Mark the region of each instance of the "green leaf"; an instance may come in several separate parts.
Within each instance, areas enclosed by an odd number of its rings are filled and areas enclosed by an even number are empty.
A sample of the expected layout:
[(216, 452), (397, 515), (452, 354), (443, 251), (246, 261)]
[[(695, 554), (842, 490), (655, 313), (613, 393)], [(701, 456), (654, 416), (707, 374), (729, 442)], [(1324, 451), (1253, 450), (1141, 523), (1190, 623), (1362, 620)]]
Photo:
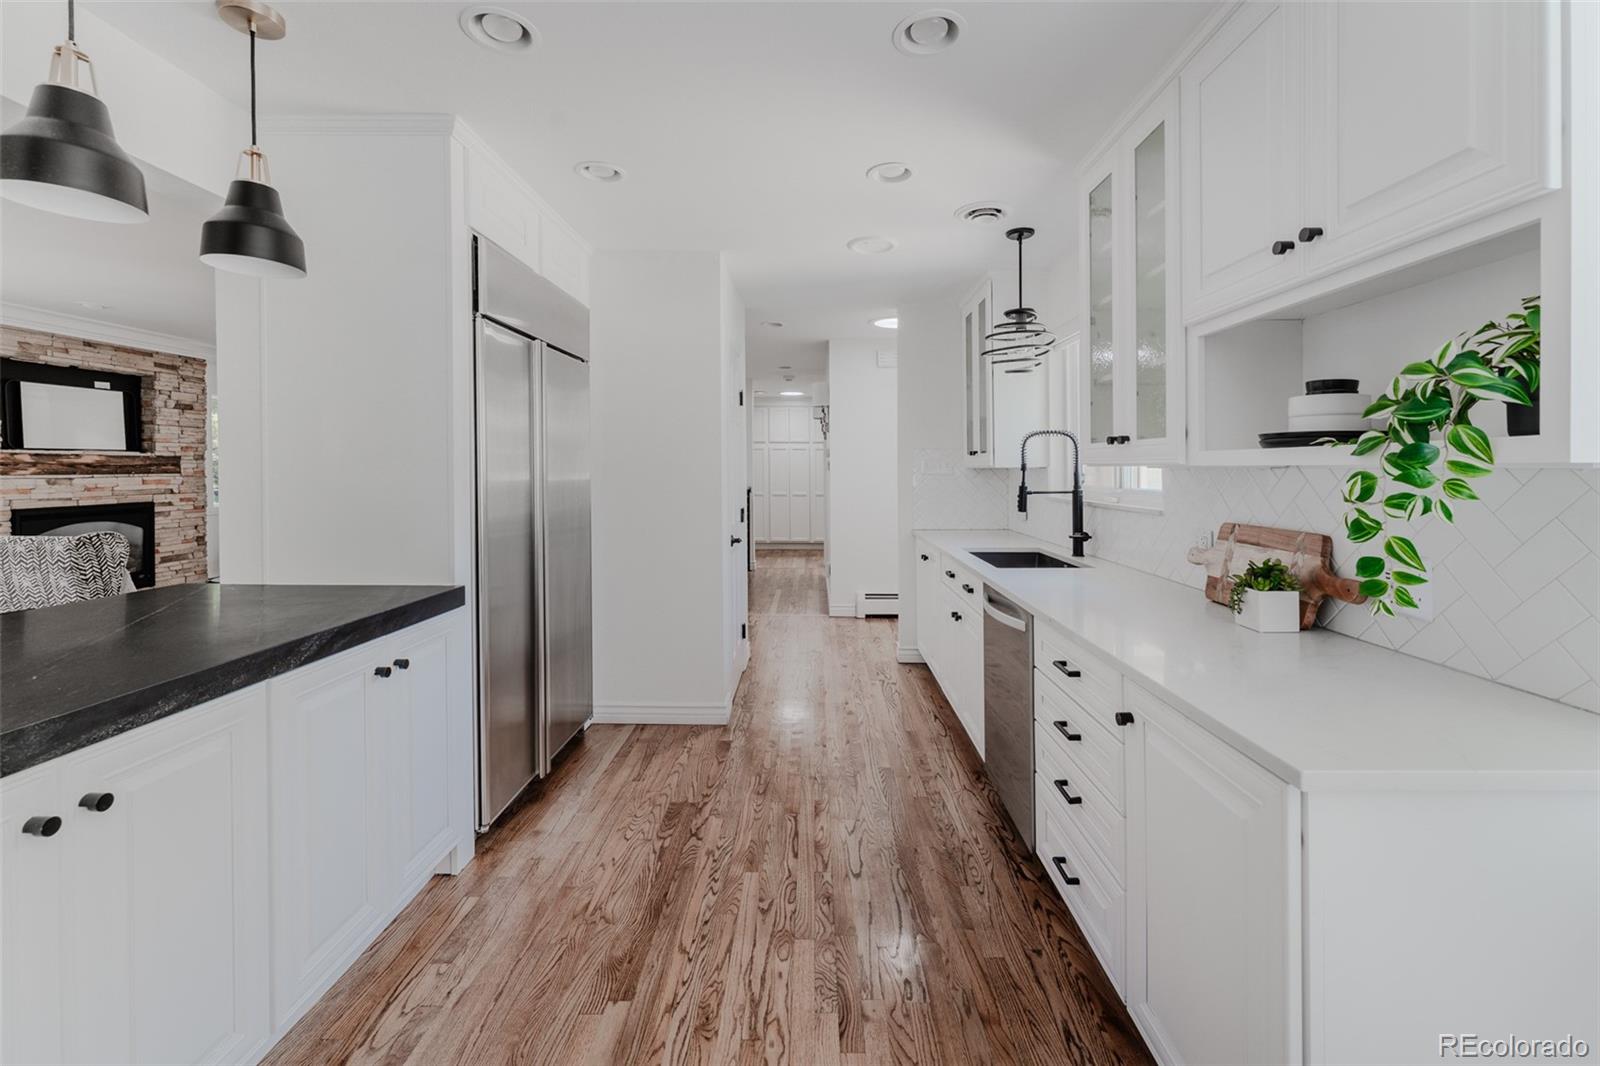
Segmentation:
[(1430, 488), (1437, 480), (1435, 474), (1429, 469), (1425, 467), (1413, 467), (1403, 469), (1394, 474), (1394, 480), (1406, 485), (1421, 489)]
[(1352, 451), (1353, 455), (1359, 456), (1368, 454), (1382, 446), (1387, 438), (1383, 432), (1369, 430), (1364, 432), (1354, 443)]
[(1393, 597), (1395, 602), (1406, 608), (1415, 609), (1419, 608), (1419, 603), (1408, 589), (1396, 586), (1393, 590)]
[(1375, 417), (1386, 411), (1393, 409), (1397, 404), (1396, 400), (1387, 396), (1381, 396), (1369, 405), (1364, 411), (1362, 417), (1367, 418)]
[(1393, 560), (1416, 571), (1425, 571), (1426, 567), (1414, 543), (1407, 538), (1399, 535), (1395, 535), (1387, 538), (1384, 545), (1385, 553)]
[(1388, 581), (1374, 578), (1361, 581), (1359, 585), (1359, 593), (1375, 598), (1384, 597), (1391, 587)]
[(1391, 576), (1397, 584), (1414, 586), (1427, 583), (1428, 579), (1419, 574), (1398, 568), (1393, 571)]
[(1492, 468), (1470, 461), (1453, 459), (1447, 461), (1445, 465), (1450, 472), (1469, 478), (1487, 477), (1493, 472)]
[(1450, 378), (1455, 384), (1468, 390), (1490, 388), (1498, 384), (1501, 380), (1494, 371), (1481, 364), (1464, 366), (1450, 372)]
[(1418, 498), (1417, 494), (1410, 492), (1397, 492), (1387, 495), (1382, 502), (1382, 506), (1385, 512), (1394, 517), (1407, 517), (1415, 506)]
[(1525, 301), (1524, 305), (1526, 309), (1525, 321), (1530, 329), (1535, 331), (1539, 331), (1541, 327), (1541, 307), (1536, 303), (1530, 303)]
[(1448, 522), (1453, 523), (1453, 509), (1441, 498), (1436, 504), (1441, 515)]
[(1433, 360), (1434, 364), (1443, 365), (1446, 357), (1450, 351), (1453, 345), (1454, 341), (1447, 341), (1436, 354)]
[(1453, 377), (1456, 372), (1469, 369), (1477, 369), (1488, 370), (1487, 364), (1476, 351), (1465, 351), (1460, 354), (1447, 365), (1446, 370)]
[(1401, 370), (1401, 375), (1407, 377), (1417, 377), (1428, 378), (1439, 374), (1439, 367), (1432, 362), (1419, 362), (1410, 363)]
[(1429, 466), (1439, 458), (1440, 452), (1438, 447), (1425, 441), (1414, 441), (1407, 444), (1389, 457), (1395, 467), (1400, 469)]
[(1476, 426), (1458, 423), (1450, 427), (1446, 435), (1449, 445), (1464, 454), (1485, 464), (1492, 464), (1494, 459), (1492, 446), (1488, 435)]
[(1356, 508), (1352, 514), (1347, 515), (1345, 521), (1348, 538), (1356, 543), (1360, 543), (1371, 540), (1383, 529), (1382, 523), (1361, 508)]
[(1434, 500), (1430, 497), (1424, 496), (1420, 498), (1421, 506), (1421, 511), (1423, 515), (1431, 514), (1434, 506)]
[[(1442, 484), (1442, 489), (1445, 495), (1455, 500), (1475, 500), (1479, 498), (1474, 489), (1465, 481), (1458, 478), (1447, 478)], [(1440, 511), (1446, 516), (1447, 520), (1453, 521), (1449, 508), (1444, 502), (1440, 500)]]
[(1395, 410), (1393, 418), (1402, 422), (1431, 422), (1448, 415), (1452, 406), (1448, 395), (1443, 393), (1435, 393), (1427, 396), (1414, 395), (1404, 400)]
[(1489, 380), (1474, 384), (1460, 383), (1470, 395), (1483, 399), (1501, 399), (1506, 402), (1526, 406), (1532, 402), (1523, 386), (1512, 380), (1491, 375)]
[(1363, 579), (1377, 577), (1383, 574), (1386, 567), (1386, 561), (1380, 556), (1363, 556), (1357, 559), (1355, 568), (1356, 576)]
[(1351, 474), (1347, 480), (1345, 488), (1345, 498), (1347, 502), (1365, 502), (1371, 500), (1376, 492), (1377, 478), (1373, 472), (1363, 470)]

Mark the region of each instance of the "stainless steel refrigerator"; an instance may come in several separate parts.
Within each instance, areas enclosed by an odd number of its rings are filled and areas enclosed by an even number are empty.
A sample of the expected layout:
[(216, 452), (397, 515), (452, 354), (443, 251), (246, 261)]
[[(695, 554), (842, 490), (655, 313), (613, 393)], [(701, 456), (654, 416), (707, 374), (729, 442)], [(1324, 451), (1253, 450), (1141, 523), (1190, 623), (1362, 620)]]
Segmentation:
[(592, 713), (591, 528), (589, 445), (589, 319), (586, 307), (485, 239), (473, 237), (473, 299), (476, 406), (476, 478), (479, 827), (486, 828), (535, 778), (547, 775), (558, 752), (579, 734)]

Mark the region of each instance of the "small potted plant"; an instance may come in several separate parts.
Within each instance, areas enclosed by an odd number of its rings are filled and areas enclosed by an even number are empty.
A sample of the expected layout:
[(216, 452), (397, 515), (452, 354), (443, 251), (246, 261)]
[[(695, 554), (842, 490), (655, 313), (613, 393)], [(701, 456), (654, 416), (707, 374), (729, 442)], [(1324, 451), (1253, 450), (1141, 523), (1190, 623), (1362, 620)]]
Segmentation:
[(1281, 632), (1298, 632), (1300, 628), (1300, 582), (1283, 561), (1275, 557), (1249, 563), (1243, 573), (1232, 577), (1230, 588), (1230, 603), (1237, 624), (1262, 633)]
[(1507, 317), (1506, 321), (1487, 323), (1468, 338), (1467, 346), (1477, 349), (1489, 367), (1503, 379), (1517, 386), (1527, 398), (1526, 404), (1508, 400), (1506, 407), (1507, 432), (1509, 436), (1536, 436), (1540, 430), (1539, 386), (1542, 332), (1540, 297), (1534, 296), (1522, 300), (1522, 310)]

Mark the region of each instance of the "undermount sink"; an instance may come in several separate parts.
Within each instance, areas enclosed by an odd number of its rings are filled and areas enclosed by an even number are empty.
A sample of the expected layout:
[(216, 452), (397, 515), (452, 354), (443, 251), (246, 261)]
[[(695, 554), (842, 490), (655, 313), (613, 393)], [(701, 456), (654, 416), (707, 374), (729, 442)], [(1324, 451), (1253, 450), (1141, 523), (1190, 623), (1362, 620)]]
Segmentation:
[(977, 551), (971, 552), (976, 558), (992, 566), (1002, 569), (1022, 568), (1037, 569), (1060, 568), (1078, 568), (1078, 565), (1052, 555), (1036, 551)]

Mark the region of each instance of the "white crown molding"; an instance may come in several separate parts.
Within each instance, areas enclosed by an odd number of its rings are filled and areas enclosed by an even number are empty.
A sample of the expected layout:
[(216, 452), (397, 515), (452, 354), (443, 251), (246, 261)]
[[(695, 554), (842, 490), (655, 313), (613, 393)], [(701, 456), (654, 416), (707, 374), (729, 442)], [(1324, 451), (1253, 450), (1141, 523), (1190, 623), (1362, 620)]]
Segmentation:
[(125, 347), (210, 360), (215, 356), (215, 345), (194, 339), (62, 313), (3, 302), (0, 306), (0, 324), (62, 336), (120, 345)]
[(453, 136), (459, 143), (493, 168), (505, 180), (509, 182), (534, 204), (544, 220), (555, 224), (587, 254), (593, 254), (593, 246), (580, 234), (513, 168), (503, 158), (478, 132), (458, 116), (453, 123)]
[(457, 121), (452, 115), (427, 113), (404, 113), (398, 114), (288, 115), (260, 119), (261, 130), (269, 133), (335, 135), (388, 135), (431, 134), (445, 136), (451, 133)]

